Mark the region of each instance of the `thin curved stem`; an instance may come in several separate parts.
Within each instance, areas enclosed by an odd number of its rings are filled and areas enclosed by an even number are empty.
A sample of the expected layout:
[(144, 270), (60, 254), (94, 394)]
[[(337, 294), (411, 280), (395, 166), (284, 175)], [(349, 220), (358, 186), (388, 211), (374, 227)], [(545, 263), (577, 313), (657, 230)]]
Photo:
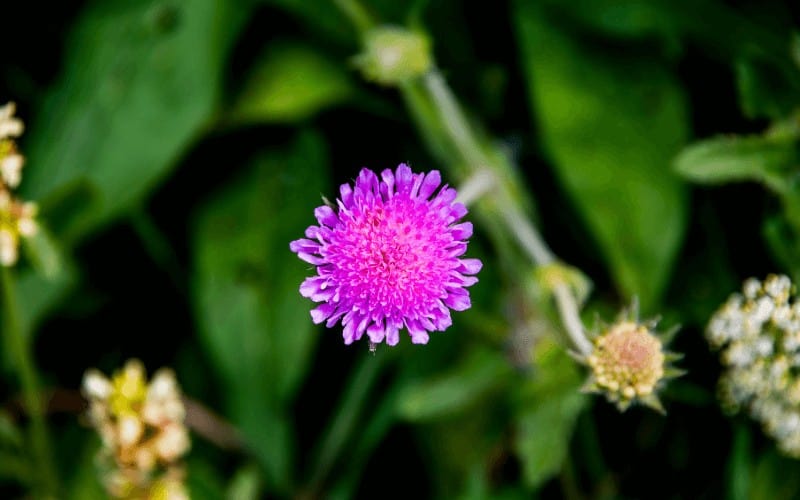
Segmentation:
[[(429, 95), (430, 101), (437, 109), (442, 129), (447, 133), (456, 150), (461, 154), (470, 174), (467, 181), (468, 186), (473, 177), (487, 171), (492, 173), (494, 189), (487, 189), (484, 194), (491, 198), (509, 231), (537, 267), (554, 263), (557, 259), (547, 245), (532, 221), (525, 215), (518, 198), (511, 195), (511, 189), (503, 184), (505, 168), (485, 152), (451, 91), (438, 70), (434, 69), (423, 76), (423, 84)], [(586, 336), (579, 312), (578, 302), (567, 284), (562, 282), (554, 287), (553, 294), (562, 323), (571, 342), (581, 355), (587, 356), (592, 350), (592, 345)], [(436, 125), (426, 123), (422, 128), (426, 130), (437, 130)], [(419, 118), (424, 119), (432, 114), (416, 113)], [(401, 91), (408, 92), (408, 87), (403, 87)]]
[(565, 330), (579, 353), (584, 357), (590, 355), (593, 349), (593, 346), (584, 333), (584, 328), (580, 319), (578, 306), (573, 294), (566, 283), (560, 283), (554, 287), (553, 292), (555, 299)]

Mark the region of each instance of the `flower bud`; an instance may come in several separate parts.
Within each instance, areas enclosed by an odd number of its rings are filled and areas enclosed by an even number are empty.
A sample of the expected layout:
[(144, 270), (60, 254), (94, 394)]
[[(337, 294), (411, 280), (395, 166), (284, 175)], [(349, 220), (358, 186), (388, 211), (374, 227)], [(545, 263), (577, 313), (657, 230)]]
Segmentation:
[(384, 85), (395, 85), (424, 74), (432, 66), (432, 58), (429, 39), (423, 34), (400, 27), (390, 26), (385, 26), (370, 30), (366, 35), (364, 52), (356, 57), (356, 63), (360, 67), (366, 78)]
[(679, 356), (664, 351), (664, 340), (654, 332), (655, 321), (639, 322), (634, 308), (631, 314), (624, 315), (613, 324), (602, 329), (593, 341), (593, 351), (583, 359), (592, 371), (584, 389), (589, 392), (602, 393), (622, 411), (628, 408), (633, 402), (638, 402), (663, 413), (663, 409), (656, 393), (665, 380), (678, 376), (684, 372), (668, 365), (668, 361)]

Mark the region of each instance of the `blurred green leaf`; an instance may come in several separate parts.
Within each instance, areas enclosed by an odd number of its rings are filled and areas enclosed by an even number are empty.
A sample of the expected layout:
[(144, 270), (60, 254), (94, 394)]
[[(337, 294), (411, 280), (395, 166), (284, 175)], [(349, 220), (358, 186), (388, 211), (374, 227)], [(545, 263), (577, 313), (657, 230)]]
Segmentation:
[(23, 484), (29, 484), (36, 475), (33, 466), (28, 461), (18, 454), (0, 450), (0, 480), (9, 480)]
[(318, 33), (338, 42), (356, 44), (356, 33), (335, 3), (328, 0), (261, 0), (262, 3), (276, 6), (292, 14), (305, 23), (308, 27), (307, 31), (316, 35)]
[(650, 36), (673, 37), (677, 34), (681, 18), (687, 14), (680, 9), (675, 7), (676, 2), (667, 0), (577, 0), (570, 2), (560, 2), (556, 0), (547, 0), (552, 7), (567, 15), (584, 26), (596, 29), (611, 35), (628, 38)]
[(260, 480), (258, 468), (252, 465), (248, 465), (238, 470), (230, 482), (228, 486), (225, 498), (229, 500), (255, 500), (260, 498)]
[(527, 75), (531, 101), (545, 147), (562, 184), (584, 217), (608, 263), (617, 286), (627, 295), (638, 295), (644, 310), (652, 308), (665, 286), (686, 227), (687, 203), (684, 186), (669, 168), (669, 161), (687, 139), (687, 119), (683, 92), (674, 77), (651, 58), (633, 56), (598, 48), (564, 31), (535, 4), (516, 1), (514, 12), (524, 68)]
[(65, 262), (59, 245), (50, 233), (48, 229), (40, 226), (35, 235), (23, 239), (22, 242), (25, 249), (25, 252), (35, 271), (44, 278), (53, 280), (58, 278), (64, 271)]
[(795, 283), (800, 282), (800, 242), (798, 242), (798, 235), (794, 227), (783, 217), (779, 215), (775, 215), (764, 220), (762, 227), (762, 233), (770, 251), (772, 256), (781, 268), (788, 272)]
[(751, 438), (749, 428), (745, 425), (741, 424), (736, 427), (732, 450), (727, 465), (728, 485), (727, 498), (731, 500), (749, 500), (751, 459)]
[(740, 100), (740, 104), (746, 116), (753, 118), (760, 118), (764, 117), (775, 119), (783, 117), (796, 110), (800, 102), (800, 89), (785, 78), (783, 73), (773, 66), (762, 62), (756, 59), (742, 59), (735, 64), (737, 84)]
[(498, 491), (492, 491), (491, 478), (487, 477), (487, 473), (483, 467), (476, 466), (465, 482), (465, 487), (458, 498), (461, 500), (482, 500), (488, 498), (495, 500), (522, 500), (531, 498), (530, 493), (519, 486), (508, 486), (503, 488)]
[(431, 379), (406, 386), (399, 396), (397, 410), (401, 418), (412, 421), (426, 421), (445, 417), (455, 414), (475, 405), (492, 390), (507, 381), (512, 369), (507, 360), (498, 351), (480, 350), (473, 350), (459, 364), (450, 370)]
[(98, 441), (92, 438), (83, 448), (78, 450), (76, 460), (78, 464), (73, 475), (69, 478), (65, 489), (69, 494), (63, 498), (70, 500), (93, 500), (101, 498), (107, 498), (107, 494), (102, 485), (100, 479), (100, 472), (96, 464), (96, 457), (99, 450)]
[(189, 491), (189, 497), (193, 499), (218, 499), (225, 498), (225, 490), (223, 480), (216, 468), (204, 460), (197, 458), (190, 458), (186, 463), (187, 475), (186, 484)]
[(750, 500), (789, 500), (797, 498), (797, 493), (800, 489), (800, 476), (796, 473), (798, 466), (796, 460), (780, 455), (773, 447), (765, 452), (752, 457), (747, 497)]
[(683, 177), (693, 182), (705, 184), (719, 184), (738, 181), (754, 181), (761, 182), (779, 192), (783, 190), (785, 173), (790, 168), (794, 168), (800, 160), (800, 150), (795, 139), (789, 138), (774, 138), (766, 136), (750, 136), (746, 137), (718, 137), (701, 141), (687, 147), (675, 158), (674, 168)]
[(20, 326), (24, 336), (34, 335), (37, 327), (47, 314), (63, 300), (76, 283), (78, 279), (78, 273), (73, 263), (66, 261), (63, 255), (59, 257), (61, 265), (55, 275), (48, 277), (30, 269), (23, 270), (16, 274), (17, 299), (20, 310)]
[(560, 471), (567, 454), (571, 437), (578, 416), (586, 404), (587, 396), (579, 391), (582, 384), (582, 377), (576, 364), (564, 351), (561, 347), (548, 340), (542, 340), (536, 348), (535, 361), (536, 372), (518, 387), (518, 405), (515, 415), (517, 430), (514, 443), (515, 449), (522, 462), (522, 473), (525, 484), (531, 489), (535, 489), (548, 479)]
[(17, 426), (14, 421), (6, 410), (0, 408), (0, 447), (7, 447), (20, 448), (24, 442), (22, 431)]
[(78, 272), (74, 263), (64, 252), (60, 245), (52, 236), (46, 228), (41, 228), (35, 237), (24, 240), (26, 253), (32, 264), (32, 269), (27, 268), (18, 272), (16, 276), (17, 298), (20, 310), (20, 326), (24, 336), (29, 336), (34, 334), (39, 323), (46, 315), (64, 299), (78, 280)]
[(244, 9), (224, 0), (118, 0), (93, 2), (78, 20), (67, 44), (64, 72), (47, 97), (26, 137), (29, 166), (22, 186), (25, 198), (42, 202), (53, 212), (59, 212), (59, 205), (48, 205), (48, 198), (65, 199), (65, 193), (86, 185), (89, 196), (83, 199), (68, 230), (81, 235), (95, 225), (116, 216), (146, 196), (192, 142), (213, 121), (223, 65), (227, 50), (243, 19)]
[(228, 187), (199, 214), (194, 234), (195, 266), (195, 310), (201, 339), (227, 391), (226, 397), (230, 415), (267, 471), (271, 482), (283, 488), (288, 486), (291, 457), (291, 425), (287, 415), (294, 394), (307, 369), (316, 336), (309, 314), (312, 305), (298, 294), (298, 286), (309, 272), (306, 264), (293, 258), (288, 248), (289, 241), (301, 237), (306, 227), (313, 222), (313, 210), (327, 185), (326, 145), (314, 132), (303, 132), (283, 151), (270, 151), (257, 160), (253, 169)]
[(352, 94), (352, 86), (343, 64), (337, 64), (328, 56), (307, 46), (290, 42), (272, 43), (256, 64), (227, 120), (235, 123), (270, 122), (293, 122), (303, 120), (327, 107), (340, 103)]
[[(35, 334), (36, 328), (48, 313), (62, 301), (75, 284), (77, 280), (77, 273), (72, 263), (65, 262), (63, 258), (59, 257), (62, 265), (54, 276), (46, 277), (33, 269), (27, 268), (13, 273), (19, 324), (23, 337), (30, 337)], [(11, 351), (7, 349), (0, 354), (2, 366), (8, 369), (16, 362), (11, 355)]]

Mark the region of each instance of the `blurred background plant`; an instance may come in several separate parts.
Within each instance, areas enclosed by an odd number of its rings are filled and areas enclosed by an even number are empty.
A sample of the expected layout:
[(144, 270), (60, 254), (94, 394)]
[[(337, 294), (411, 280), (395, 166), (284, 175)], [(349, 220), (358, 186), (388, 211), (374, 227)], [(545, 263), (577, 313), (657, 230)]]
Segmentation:
[[(729, 496), (733, 498), (792, 498), (800, 494), (798, 463), (781, 455), (754, 421), (725, 414), (714, 396), (721, 367), (702, 336), (708, 319), (745, 278), (779, 272), (800, 278), (798, 178), (800, 79), (799, 10), (789, 1), (656, 0), (470, 3), (453, 1), (109, 0), (52, 4), (46, 17), (36, 5), (18, 1), (4, 8), (0, 103), (14, 101), (28, 128), (6, 154), (27, 156), (17, 196), (39, 204), (37, 235), (23, 239), (21, 260), (3, 273), (0, 439), (0, 497), (100, 498), (104, 480), (95, 460), (102, 443), (82, 416), (86, 405), (78, 390), (88, 367), (112, 374), (135, 356), (151, 371), (169, 365), (181, 386), (192, 446), (184, 461), (185, 486), (192, 498), (372, 498), (392, 495), (453, 498)], [(407, 341), (369, 353), (366, 344), (342, 345), (340, 331), (315, 327), (297, 288), (309, 271), (287, 248), (313, 221), (312, 210), (366, 166), (379, 171), (403, 162), (420, 172), (435, 168), (468, 199), (476, 229), (468, 254), (485, 262), (468, 311), (454, 315), (454, 325), (421, 347)], [(579, 392), (589, 372), (567, 354), (585, 357), (595, 348), (582, 332), (597, 316), (610, 319), (636, 296), (644, 319), (660, 314), (665, 328), (683, 324), (669, 350), (686, 354), (679, 366), (690, 374), (669, 383), (658, 395), (668, 417), (635, 406), (626, 412)]]

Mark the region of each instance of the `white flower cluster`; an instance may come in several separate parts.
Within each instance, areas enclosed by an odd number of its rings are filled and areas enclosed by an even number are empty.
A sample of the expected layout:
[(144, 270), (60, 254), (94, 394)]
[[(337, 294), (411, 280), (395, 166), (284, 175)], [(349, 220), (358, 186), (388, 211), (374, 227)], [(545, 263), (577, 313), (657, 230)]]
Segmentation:
[(761, 422), (766, 433), (773, 437), (782, 451), (791, 456), (800, 458), (800, 302), (793, 301), (791, 281), (787, 276), (770, 275), (763, 283), (755, 279), (749, 279), (744, 284), (742, 294), (734, 294), (711, 318), (706, 334), (711, 345), (721, 350), (721, 360), (725, 368), (720, 380), (720, 396), (724, 404), (734, 412), (746, 407), (753, 418)]
[(109, 380), (97, 370), (88, 370), (84, 377), (83, 392), (89, 402), (88, 417), (103, 441), (100, 460), (104, 467), (104, 484), (114, 498), (139, 499), (162, 498), (172, 500), (189, 499), (183, 484), (183, 470), (179, 462), (190, 446), (188, 432), (184, 424), (185, 411), (178, 386), (172, 370), (160, 369), (147, 385), (144, 368), (139, 360), (131, 360)]
[(14, 117), (15, 106), (12, 102), (0, 107), (0, 265), (9, 266), (14, 265), (18, 258), (19, 238), (33, 236), (37, 230), (35, 218), (37, 211), (36, 204), (18, 201), (13, 195), (11, 190), (16, 188), (21, 180), (24, 157), (18, 152), (14, 139), (20, 136), (24, 129), (23, 123), (18, 119)]

